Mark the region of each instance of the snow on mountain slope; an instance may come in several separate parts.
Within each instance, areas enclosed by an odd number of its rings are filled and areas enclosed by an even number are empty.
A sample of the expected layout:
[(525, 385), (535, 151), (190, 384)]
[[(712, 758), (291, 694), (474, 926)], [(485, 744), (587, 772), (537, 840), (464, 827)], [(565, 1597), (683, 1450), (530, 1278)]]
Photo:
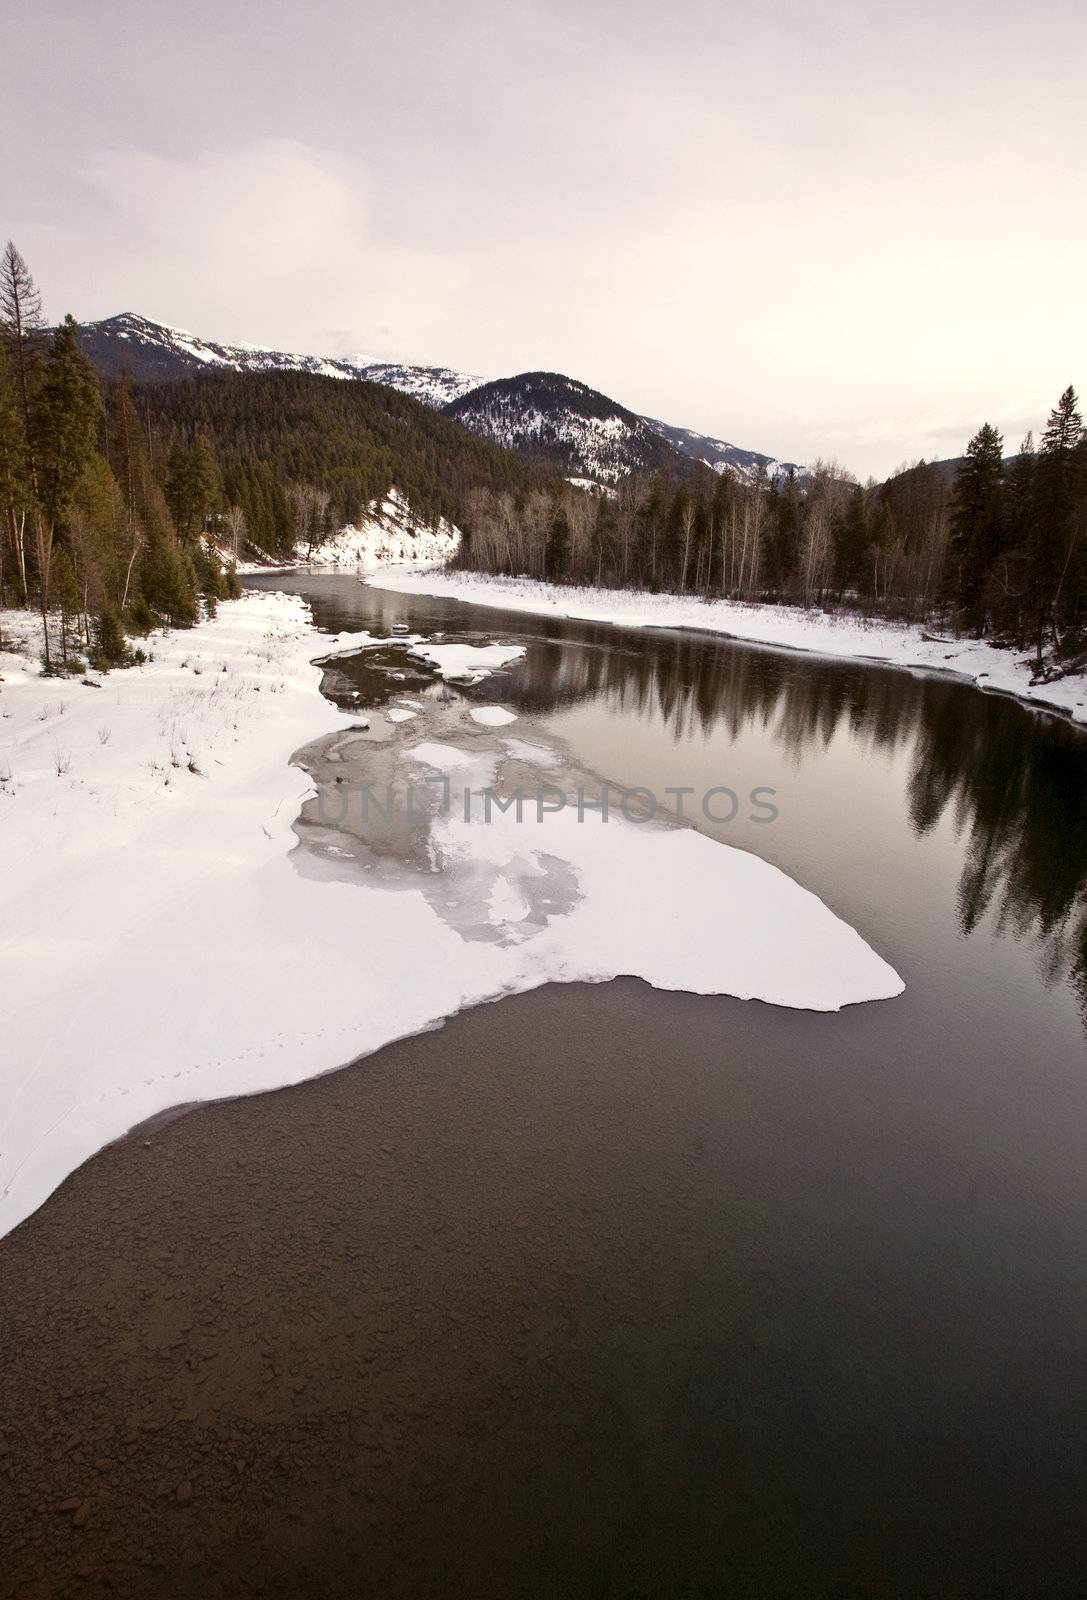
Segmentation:
[(638, 416), (587, 385), (560, 374), (532, 372), (483, 384), (444, 407), (445, 413), (478, 434), (514, 450), (543, 455), (557, 461), (566, 476), (610, 487), (633, 472), (669, 471), (689, 476), (691, 461)]
[(460, 530), (443, 518), (435, 525), (423, 522), (412, 514), (409, 503), (394, 487), (380, 504), (375, 502), (358, 524), (346, 524), (315, 548), (300, 540), (287, 560), (274, 557), (250, 541), (237, 553), (226, 538), (212, 538), (213, 549), (225, 566), (234, 565), (239, 575), (304, 566), (312, 569), (373, 571), (387, 567), (417, 566), (436, 568), (449, 564), (459, 548), (462, 537)]
[(351, 375), (376, 383), (390, 386), (439, 410), (478, 386), (482, 380), (478, 377), (459, 373), (444, 367), (404, 365), (392, 363), (372, 362)]
[(217, 368), (235, 371), (299, 370), (330, 377), (360, 379), (393, 387), (438, 408), (478, 385), (481, 379), (436, 366), (417, 366), (379, 361), (366, 354), (343, 357), (326, 357), (277, 351), (243, 343), (227, 345), (201, 338), (186, 331), (129, 312), (82, 326), (79, 337), (95, 368), (108, 377), (126, 373), (135, 380), (163, 380), (182, 377)]
[(805, 468), (795, 463), (783, 461), (768, 455), (743, 448), (687, 428), (676, 427), (655, 419), (646, 417), (642, 419), (651, 429), (685, 455), (703, 462), (719, 474), (730, 469), (749, 482), (762, 470), (770, 479), (783, 479), (793, 470), (799, 478), (805, 474)]

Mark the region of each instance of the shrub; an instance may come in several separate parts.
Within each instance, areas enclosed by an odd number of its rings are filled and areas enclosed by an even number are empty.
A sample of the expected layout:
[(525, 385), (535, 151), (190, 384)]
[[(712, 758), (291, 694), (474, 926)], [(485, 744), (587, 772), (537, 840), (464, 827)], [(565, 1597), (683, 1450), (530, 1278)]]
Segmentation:
[(94, 624), (94, 648), (91, 654), (91, 661), (96, 670), (106, 672), (115, 667), (130, 664), (131, 658), (125, 637), (115, 610), (107, 605), (102, 609)]

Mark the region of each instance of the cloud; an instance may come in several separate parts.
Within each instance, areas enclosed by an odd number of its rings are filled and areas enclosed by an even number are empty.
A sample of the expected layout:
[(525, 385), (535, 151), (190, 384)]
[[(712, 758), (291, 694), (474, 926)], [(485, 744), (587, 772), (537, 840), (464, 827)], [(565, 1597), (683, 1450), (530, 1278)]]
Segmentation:
[(1064, 0), (978, 10), (973, 0), (921, 0), (913, 8), (866, 8), (856, 0), (732, 7), (715, 0), (630, 0), (621, 17), (606, 0), (467, 0), (455, 9), (417, 0), (386, 9), (312, 0), (288, 30), (254, 27), (249, 8), (126, 3), (125, 27), (105, 33), (75, 0), (15, 19), (4, 189), (7, 224), (39, 276), (49, 309), (88, 318), (130, 308), (214, 337), (331, 353), (363, 351), (495, 374), (540, 367), (569, 371), (634, 408), (797, 460), (836, 448), (859, 473), (964, 442), (987, 415), (1013, 436), (1028, 417), (1038, 420), (1071, 378), (1084, 327), (1080, 282), (1087, 227), (1067, 153), (1083, 145), (1086, 101), (1079, 90), (1087, 11)]
[(466, 268), (454, 253), (398, 246), (383, 237), (367, 175), (339, 158), (292, 139), (271, 138), (176, 159), (134, 148), (101, 150), (88, 159), (83, 173), (103, 220), (101, 232), (110, 242), (109, 272), (113, 309), (132, 308), (173, 321), (184, 320), (205, 336), (293, 345), (332, 354), (368, 335), (378, 355), (407, 335), (424, 337), (441, 320)]

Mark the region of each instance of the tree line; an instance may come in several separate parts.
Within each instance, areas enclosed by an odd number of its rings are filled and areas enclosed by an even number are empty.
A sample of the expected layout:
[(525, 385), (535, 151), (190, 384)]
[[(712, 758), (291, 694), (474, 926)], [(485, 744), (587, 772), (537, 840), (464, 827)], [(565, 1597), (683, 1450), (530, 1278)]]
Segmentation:
[(933, 620), (1033, 652), (1039, 673), (1072, 669), (1087, 653), (1087, 442), (1074, 390), (1063, 393), (1035, 449), (1029, 435), (1018, 455), (1005, 460), (1000, 432), (986, 423), (971, 440), (961, 463), (918, 463), (882, 483), (861, 484), (835, 462), (819, 462), (802, 478), (703, 472), (677, 479), (664, 473), (632, 475), (613, 493), (575, 489), (552, 461), (510, 452), (390, 387), (299, 372), (216, 373), (165, 383), (98, 382), (72, 319), (49, 331), (31, 272), (10, 241), (0, 266), (0, 599), (40, 609), (47, 669), (64, 670), (89, 653), (104, 666), (130, 657), (126, 638), (162, 622), (184, 627), (237, 588), (236, 564), (243, 555), (278, 559), (313, 550), (332, 533), (367, 516), (395, 486), (422, 527), (445, 518), (464, 532), (460, 561), (472, 569), (559, 581), (731, 599), (859, 609), (893, 618)]
[(195, 477), (194, 510), (212, 505), (240, 514), (240, 525), (255, 546), (273, 556), (288, 556), (297, 544), (310, 548), (343, 526), (356, 525), (396, 486), (420, 524), (434, 526), (442, 517), (459, 526), (467, 516), (471, 491), (482, 488), (518, 496), (558, 490), (563, 480), (554, 464), (518, 455), (474, 434), (417, 400), (380, 384), (291, 371), (260, 373), (225, 372), (131, 386), (131, 399), (179, 479)]

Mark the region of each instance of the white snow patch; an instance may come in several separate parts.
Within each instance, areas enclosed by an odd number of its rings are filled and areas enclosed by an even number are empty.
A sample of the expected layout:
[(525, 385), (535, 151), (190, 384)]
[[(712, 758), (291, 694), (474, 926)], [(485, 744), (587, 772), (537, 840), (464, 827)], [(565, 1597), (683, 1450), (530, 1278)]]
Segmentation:
[(475, 766), (479, 759), (476, 752), (433, 741), (424, 741), (414, 746), (410, 752), (410, 759), (443, 772), (449, 772)]
[(399, 723), (413, 720), (417, 715), (416, 711), (400, 707), (393, 707), (386, 711), (386, 720), (391, 723)]
[(424, 660), (436, 667), (441, 679), (475, 683), (526, 654), (524, 646), (496, 644), (484, 646), (421, 641), (413, 644), (410, 653), (418, 659)]

